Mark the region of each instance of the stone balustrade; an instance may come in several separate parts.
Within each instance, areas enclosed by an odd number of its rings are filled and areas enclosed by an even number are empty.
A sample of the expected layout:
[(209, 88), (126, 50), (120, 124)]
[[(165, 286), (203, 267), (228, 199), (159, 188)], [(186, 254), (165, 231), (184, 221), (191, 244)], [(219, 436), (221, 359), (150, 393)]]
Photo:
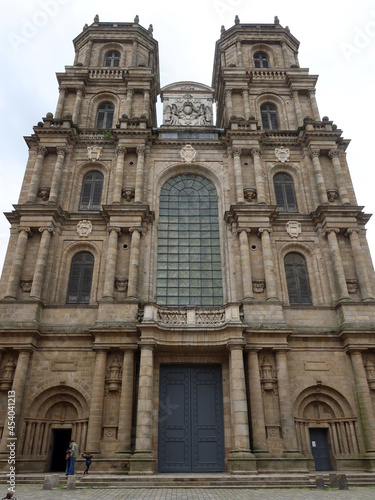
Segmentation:
[(221, 325), (234, 322), (240, 322), (240, 313), (238, 304), (232, 304), (221, 307), (204, 308), (192, 307), (179, 307), (175, 308), (161, 307), (154, 304), (149, 304), (144, 307), (143, 323), (154, 322), (165, 325), (172, 326), (176, 325), (197, 326)]
[(94, 79), (122, 79), (124, 74), (124, 70), (122, 69), (110, 67), (102, 67), (98, 68), (93, 68), (89, 70), (89, 78)]
[(286, 72), (284, 71), (271, 70), (263, 69), (255, 69), (257, 70), (253, 70), (249, 73), (251, 73), (252, 80), (282, 80), (286, 79)]

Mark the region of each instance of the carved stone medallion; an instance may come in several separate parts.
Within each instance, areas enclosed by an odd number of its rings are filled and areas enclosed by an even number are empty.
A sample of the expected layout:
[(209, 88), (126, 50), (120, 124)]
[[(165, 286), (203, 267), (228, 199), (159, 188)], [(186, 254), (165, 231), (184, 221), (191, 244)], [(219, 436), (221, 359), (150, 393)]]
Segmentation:
[(196, 154), (196, 150), (189, 144), (183, 148), (181, 149), (180, 154), (184, 161), (188, 163), (191, 163), (195, 158)]
[(76, 228), (77, 232), (80, 237), (87, 237), (91, 234), (92, 230), (92, 223), (88, 220), (82, 220), (77, 224)]
[(102, 147), (96, 146), (88, 146), (87, 149), (87, 153), (88, 159), (92, 161), (93, 162), (100, 159), (102, 152)]
[(290, 237), (294, 238), (298, 238), (301, 233), (301, 224), (297, 221), (288, 221), (286, 225), (286, 231)]
[(275, 149), (275, 155), (278, 161), (284, 163), (289, 161), (290, 153), (290, 152), (289, 148), (281, 147)]

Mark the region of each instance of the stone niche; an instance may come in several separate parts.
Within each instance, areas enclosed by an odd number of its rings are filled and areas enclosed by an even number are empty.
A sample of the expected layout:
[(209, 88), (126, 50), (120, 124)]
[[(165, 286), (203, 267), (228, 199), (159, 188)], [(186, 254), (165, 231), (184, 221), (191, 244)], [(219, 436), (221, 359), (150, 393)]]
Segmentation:
[(163, 126), (204, 127), (213, 125), (213, 114), (212, 105), (214, 100), (213, 97), (214, 90), (206, 85), (194, 82), (178, 82), (166, 86), (161, 89), (161, 99), (163, 103)]

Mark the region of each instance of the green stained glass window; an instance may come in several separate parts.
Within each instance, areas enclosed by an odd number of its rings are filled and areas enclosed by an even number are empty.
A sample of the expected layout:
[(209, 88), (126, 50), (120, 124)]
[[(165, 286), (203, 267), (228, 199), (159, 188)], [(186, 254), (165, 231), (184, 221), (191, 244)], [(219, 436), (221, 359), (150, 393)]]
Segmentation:
[[(163, 185), (160, 196), (159, 219), (157, 281), (157, 303), (166, 306), (219, 306), (223, 303), (217, 196), (216, 190), (212, 183), (203, 177), (191, 174), (183, 174), (172, 178)], [(169, 279), (165, 279), (167, 270)]]

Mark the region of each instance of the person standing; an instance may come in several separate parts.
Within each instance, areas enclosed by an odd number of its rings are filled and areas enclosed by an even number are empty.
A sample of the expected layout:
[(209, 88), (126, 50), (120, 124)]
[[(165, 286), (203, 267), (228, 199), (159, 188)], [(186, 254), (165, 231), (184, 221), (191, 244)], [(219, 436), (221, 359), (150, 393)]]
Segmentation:
[(77, 443), (73, 440), (71, 440), (70, 443), (71, 450), (70, 457), (70, 462), (68, 471), (66, 475), (74, 475), (75, 463), (76, 459), (78, 456), (79, 451)]
[(91, 455), (87, 452), (86, 452), (80, 456), (85, 459), (86, 463), (86, 468), (84, 472), (83, 471), (83, 476), (89, 475), (88, 474), (88, 473), (90, 466), (91, 465), (93, 456)]

